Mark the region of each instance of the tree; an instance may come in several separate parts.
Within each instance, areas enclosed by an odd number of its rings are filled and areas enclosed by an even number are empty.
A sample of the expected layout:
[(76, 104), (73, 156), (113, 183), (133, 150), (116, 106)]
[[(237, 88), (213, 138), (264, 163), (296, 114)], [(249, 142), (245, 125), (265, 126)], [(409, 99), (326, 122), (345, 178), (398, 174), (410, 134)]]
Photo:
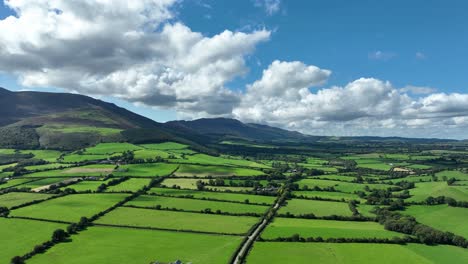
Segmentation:
[(197, 190), (201, 191), (205, 189), (205, 187), (204, 183), (200, 180), (199, 180), (196, 182)]
[(23, 258), (19, 256), (16, 256), (11, 259), (11, 264), (24, 264), (24, 262)]
[(52, 240), (55, 244), (56, 243), (62, 242), (70, 235), (63, 230), (63, 229), (59, 229), (55, 230), (52, 236)]

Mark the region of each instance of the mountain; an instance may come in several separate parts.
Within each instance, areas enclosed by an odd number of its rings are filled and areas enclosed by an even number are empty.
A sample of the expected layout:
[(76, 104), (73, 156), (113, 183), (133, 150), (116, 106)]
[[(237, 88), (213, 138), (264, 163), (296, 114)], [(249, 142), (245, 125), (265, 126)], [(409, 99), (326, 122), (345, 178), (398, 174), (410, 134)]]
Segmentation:
[(225, 138), (239, 139), (246, 140), (266, 142), (296, 140), (304, 140), (310, 138), (310, 137), (297, 132), (290, 131), (265, 125), (253, 124), (245, 124), (235, 119), (221, 118), (203, 118), (191, 121), (173, 121), (165, 123), (165, 127), (175, 130), (179, 130), (183, 129), (188, 131), (192, 131), (219, 140)]
[(299, 133), (257, 124), (245, 124), (237, 120), (224, 118), (202, 119), (191, 121), (173, 121), (162, 124), (112, 104), (86, 96), (77, 94), (22, 91), (14, 92), (0, 87), (0, 147), (31, 148), (36, 148), (40, 147), (62, 149), (78, 149), (101, 142), (126, 141), (134, 143), (140, 143), (159, 142), (165, 140), (173, 140), (189, 144), (203, 150), (203, 144), (216, 143), (224, 139), (236, 139), (240, 140), (270, 142), (276, 141), (299, 140), (308, 137)]

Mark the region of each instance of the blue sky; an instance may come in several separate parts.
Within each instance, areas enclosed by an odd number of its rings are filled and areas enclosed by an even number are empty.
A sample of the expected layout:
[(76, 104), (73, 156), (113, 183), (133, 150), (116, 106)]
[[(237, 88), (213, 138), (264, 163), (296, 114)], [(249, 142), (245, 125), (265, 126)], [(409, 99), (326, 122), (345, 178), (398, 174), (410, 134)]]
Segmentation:
[[(240, 43), (231, 49), (241, 49), (238, 54), (233, 53), (232, 57), (243, 62), (236, 66), (240, 71), (223, 79), (219, 87), (208, 91), (204, 101), (212, 93), (218, 93), (220, 98), (213, 99), (213, 105), (219, 107), (219, 102), (232, 102), (233, 106), (225, 111), (208, 110), (197, 104), (193, 98), (179, 98), (181, 93), (175, 92), (174, 103), (153, 103), (160, 92), (143, 99), (113, 91), (94, 94), (88, 90), (77, 87), (62, 87), (64, 82), (46, 81), (45, 88), (41, 84), (20, 81), (27, 75), (20, 70), (7, 70), (0, 68), (0, 86), (15, 90), (22, 89), (35, 89), (55, 91), (74, 91), (111, 101), (158, 121), (165, 121), (177, 118), (193, 118), (207, 116), (226, 116), (290, 128), (313, 134), (359, 135), (363, 134), (413, 136), (423, 136), (424, 126), (443, 120), (457, 123), (453, 130), (454, 136), (448, 131), (433, 136), (462, 137), (459, 124), (465, 125), (465, 109), (456, 108), (456, 114), (451, 112), (449, 121), (445, 112), (434, 117), (433, 109), (443, 109), (447, 107), (428, 105), (435, 101), (448, 104), (446, 100), (455, 100), (459, 105), (467, 94), (468, 48), (468, 2), (460, 0), (437, 1), (433, 0), (352, 1), (338, 0), (315, 1), (257, 0), (223, 1), (197, 0), (186, 0), (170, 4), (167, 8), (172, 16), (161, 20), (153, 31), (160, 33), (164, 25), (180, 23), (192, 33), (196, 32), (206, 39), (214, 39), (225, 30), (234, 33), (242, 32), (254, 38), (255, 32), (266, 30), (270, 36), (258, 37), (251, 46), (245, 47)], [(264, 70), (269, 69), (276, 74), (286, 68), (303, 69), (312, 66), (332, 72), (320, 82), (310, 81), (302, 86), (297, 87), (296, 92), (306, 87), (312, 94), (308, 97), (314, 97), (319, 89), (328, 90), (335, 86), (342, 88), (345, 93), (346, 86), (361, 78), (371, 78), (381, 81), (371, 84), (382, 85), (388, 80), (391, 84), (390, 91), (401, 91), (409, 87), (427, 89), (422, 93), (413, 93), (411, 89), (405, 90), (412, 104), (406, 98), (398, 99), (408, 105), (403, 115), (391, 116), (387, 112), (377, 119), (387, 118), (388, 122), (380, 130), (360, 129), (365, 119), (366, 126), (377, 123), (368, 119), (369, 115), (360, 115), (362, 109), (356, 110), (356, 119), (339, 122), (327, 119), (328, 113), (307, 112), (318, 116), (304, 123), (299, 115), (282, 123), (282, 116), (263, 117), (261, 107), (235, 110), (250, 103), (245, 98), (254, 93), (247, 88), (262, 79)], [(15, 14), (10, 8), (0, 5), (0, 20)], [(273, 69), (273, 61), (286, 62), (300, 62), (304, 67), (284, 63)], [(266, 87), (278, 87), (265, 81), (258, 84), (257, 92)], [(448, 96), (436, 99), (426, 97), (443, 93)], [(248, 113), (258, 114), (260, 118), (250, 119)], [(277, 107), (288, 108), (291, 102), (285, 102)], [(188, 70), (165, 65), (184, 73)], [(418, 114), (413, 114), (413, 105), (423, 105), (415, 110)], [(296, 99), (302, 102), (307, 101), (301, 91), (302, 99)], [(312, 80), (318, 76), (305, 76)], [(269, 96), (264, 102), (275, 99)], [(279, 87), (283, 92), (289, 88)], [(187, 100), (194, 103), (188, 107)], [(462, 96), (449, 96), (457, 93)], [(62, 12), (68, 12), (64, 6)], [(20, 6), (25, 10), (30, 7)], [(354, 132), (343, 132), (350, 129)]]

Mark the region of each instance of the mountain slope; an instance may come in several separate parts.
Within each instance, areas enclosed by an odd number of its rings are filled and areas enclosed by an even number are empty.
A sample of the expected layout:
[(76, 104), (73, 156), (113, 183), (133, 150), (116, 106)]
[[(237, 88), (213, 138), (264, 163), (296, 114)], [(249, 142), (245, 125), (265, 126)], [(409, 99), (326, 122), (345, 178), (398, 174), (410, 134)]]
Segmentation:
[(304, 140), (310, 137), (297, 132), (295, 132), (269, 126), (256, 124), (246, 124), (234, 119), (222, 118), (203, 118), (198, 120), (188, 121), (172, 121), (164, 124), (165, 127), (175, 130), (179, 130), (184, 129), (190, 131), (195, 131), (196, 133), (211, 137), (214, 139), (220, 139), (228, 137), (231, 138), (237, 138), (246, 140), (263, 141), (277, 141), (300, 140)]

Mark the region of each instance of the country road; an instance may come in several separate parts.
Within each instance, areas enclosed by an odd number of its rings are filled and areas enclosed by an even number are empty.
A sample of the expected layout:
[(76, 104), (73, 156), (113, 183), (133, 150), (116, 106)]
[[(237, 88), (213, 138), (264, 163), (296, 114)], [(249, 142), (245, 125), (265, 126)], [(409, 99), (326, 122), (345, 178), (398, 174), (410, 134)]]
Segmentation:
[[(257, 226), (257, 228), (249, 235), (247, 240), (244, 243), (235, 258), (232, 264), (241, 264), (243, 259), (250, 249), (254, 242), (256, 240), (260, 233), (264, 228), (267, 224), (267, 219), (264, 218), (261, 224)], [(276, 211), (279, 207), (281, 202), (277, 202), (274, 206), (273, 209)]]

